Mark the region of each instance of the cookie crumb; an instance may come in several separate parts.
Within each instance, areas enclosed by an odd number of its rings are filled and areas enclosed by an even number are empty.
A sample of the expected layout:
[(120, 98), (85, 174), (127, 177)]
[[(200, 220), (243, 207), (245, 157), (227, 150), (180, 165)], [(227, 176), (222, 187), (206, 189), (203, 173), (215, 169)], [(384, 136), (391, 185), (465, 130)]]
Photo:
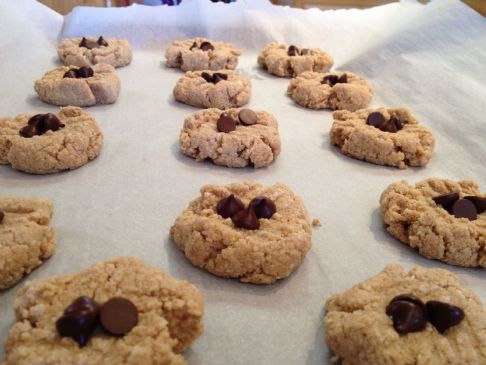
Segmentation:
[(312, 226), (315, 227), (320, 227), (322, 226), (321, 222), (318, 218), (314, 218), (312, 221)]

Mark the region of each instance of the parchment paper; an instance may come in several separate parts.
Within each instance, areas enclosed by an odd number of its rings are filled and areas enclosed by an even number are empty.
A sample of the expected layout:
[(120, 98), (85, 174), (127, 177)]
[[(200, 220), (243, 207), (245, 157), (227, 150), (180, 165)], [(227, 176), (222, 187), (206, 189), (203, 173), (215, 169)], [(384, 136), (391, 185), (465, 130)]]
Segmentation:
[[(74, 171), (45, 176), (33, 176), (0, 166), (0, 194), (45, 198), (54, 202), (55, 212), (52, 224), (57, 233), (58, 247), (54, 256), (17, 286), (0, 294), (0, 342), (4, 341), (14, 318), (13, 307), (15, 292), (28, 280), (73, 272), (97, 262), (122, 255), (136, 256), (176, 277), (191, 281), (202, 291), (205, 301), (205, 332), (185, 354), (190, 364), (328, 364), (329, 354), (324, 339), (322, 307), (326, 298), (380, 272), (387, 263), (398, 262), (409, 268), (415, 265), (446, 268), (458, 274), (464, 286), (471, 287), (485, 302), (485, 270), (454, 267), (425, 259), (387, 234), (379, 217), (379, 195), (391, 183), (402, 179), (415, 182), (431, 177), (476, 180), (486, 190), (484, 163), (486, 159), (484, 110), (486, 97), (486, 20), (459, 1), (443, 0), (424, 6), (410, 0), (367, 10), (318, 11), (276, 7), (265, 1), (239, 1), (230, 5), (200, 0), (184, 0), (180, 6), (149, 8), (138, 6), (122, 9), (77, 8), (64, 18), (32, 0), (0, 1), (0, 81), (0, 111), (2, 116), (54, 111), (58, 108), (39, 101), (33, 89), (34, 81), (59, 64), (55, 48), (60, 38), (87, 35), (128, 38), (135, 49), (133, 64), (117, 70), (122, 81), (122, 92), (115, 105), (90, 107), (88, 111), (94, 115), (104, 130), (105, 144), (99, 158)], [(319, 218), (324, 226), (313, 229), (313, 246), (301, 266), (291, 277), (269, 286), (255, 286), (213, 276), (191, 265), (167, 238), (171, 224), (205, 183), (223, 184), (250, 178), (266, 184), (283, 181), (302, 197), (311, 218)], [(296, 105), (285, 93), (289, 80), (271, 76), (257, 68), (256, 59), (259, 50), (269, 41), (321, 47), (335, 56), (335, 69), (354, 71), (370, 80), (376, 90), (372, 106), (408, 106), (419, 120), (434, 131), (438, 145), (428, 167), (403, 170), (373, 165), (343, 156), (330, 145), (328, 132), (332, 123), (331, 111), (310, 111)], [(182, 72), (164, 68), (163, 53), (171, 39), (203, 36), (232, 42), (244, 50), (238, 69), (252, 78), (251, 109), (269, 111), (279, 119), (283, 153), (267, 169), (231, 169), (193, 161), (179, 153), (178, 138), (183, 119), (198, 109), (175, 102), (171, 91)]]

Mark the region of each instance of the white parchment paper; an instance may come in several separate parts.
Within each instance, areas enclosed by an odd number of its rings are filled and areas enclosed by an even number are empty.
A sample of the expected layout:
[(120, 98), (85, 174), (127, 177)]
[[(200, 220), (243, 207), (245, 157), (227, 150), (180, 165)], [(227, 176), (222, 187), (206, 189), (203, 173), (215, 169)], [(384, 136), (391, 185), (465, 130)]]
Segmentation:
[[(403, 179), (414, 182), (431, 177), (476, 180), (486, 190), (486, 176), (484, 172), (486, 124), (484, 113), (486, 94), (486, 20), (458, 0), (436, 0), (425, 7), (411, 0), (366, 10), (318, 11), (276, 7), (265, 1), (241, 0), (230, 5), (200, 0), (184, 0), (179, 7), (136, 7), (116, 9), (77, 8), (64, 18), (32, 0), (4, 0), (0, 2), (0, 112), (1, 116), (54, 111), (58, 108), (39, 101), (32, 84), (47, 71), (59, 65), (55, 48), (60, 38), (87, 35), (128, 38), (135, 49), (133, 64), (117, 70), (122, 81), (122, 91), (116, 105), (89, 107), (104, 131), (105, 142), (101, 156), (78, 170), (47, 176), (33, 176), (0, 166), (0, 194), (45, 198), (54, 202), (55, 212), (52, 224), (57, 233), (58, 246), (55, 255), (16, 287), (0, 293), (0, 342), (4, 341), (14, 318), (13, 307), (15, 292), (28, 280), (73, 272), (102, 260), (122, 255), (136, 256), (178, 278), (191, 281), (202, 291), (205, 301), (205, 332), (185, 354), (190, 364), (329, 364), (329, 352), (325, 345), (322, 308), (326, 298), (380, 272), (387, 263), (398, 262), (409, 268), (416, 265), (449, 269), (459, 275), (463, 285), (472, 288), (486, 301), (485, 270), (454, 267), (425, 259), (387, 234), (379, 217), (379, 195), (390, 183)], [(269, 286), (254, 286), (216, 277), (191, 265), (167, 238), (171, 224), (205, 183), (223, 184), (250, 178), (266, 184), (285, 182), (303, 199), (311, 218), (319, 218), (324, 226), (313, 229), (313, 245), (304, 262), (291, 277)], [(331, 111), (310, 111), (296, 105), (285, 93), (289, 80), (270, 76), (256, 67), (257, 52), (269, 41), (321, 47), (335, 56), (335, 69), (354, 71), (370, 80), (376, 90), (372, 106), (406, 106), (436, 134), (437, 146), (428, 167), (403, 170), (373, 165), (343, 156), (330, 145), (328, 132), (332, 123)], [(269, 111), (279, 119), (283, 153), (267, 169), (231, 169), (193, 161), (179, 153), (178, 138), (183, 119), (197, 109), (173, 101), (172, 89), (182, 72), (165, 68), (162, 54), (171, 40), (201, 35), (231, 42), (244, 50), (238, 68), (252, 79), (251, 109)]]

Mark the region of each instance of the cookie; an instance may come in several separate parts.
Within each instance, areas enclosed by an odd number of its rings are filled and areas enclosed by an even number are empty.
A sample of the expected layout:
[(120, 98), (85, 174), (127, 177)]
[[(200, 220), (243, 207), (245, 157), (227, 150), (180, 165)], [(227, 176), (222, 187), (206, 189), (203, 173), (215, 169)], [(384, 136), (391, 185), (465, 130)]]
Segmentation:
[(173, 92), (175, 99), (189, 105), (206, 108), (217, 108), (222, 109), (243, 106), (249, 102), (251, 91), (251, 86), (249, 78), (233, 71), (223, 70), (215, 72), (207, 70), (205, 71), (190, 71), (180, 78), (175, 86)]
[(113, 66), (106, 64), (98, 64), (92, 67), (59, 67), (46, 73), (41, 79), (35, 82), (34, 88), (41, 100), (48, 103), (63, 106), (91, 106), (97, 104), (112, 104), (117, 100), (120, 90), (120, 80), (115, 71)]
[[(417, 250), (423, 257), (440, 260), (449, 264), (468, 267), (486, 267), (486, 194), (481, 193), (477, 184), (470, 180), (453, 181), (444, 179), (433, 178), (411, 185), (404, 181), (391, 184), (382, 194), (380, 200), (381, 215), (389, 233), (402, 242)], [(473, 216), (461, 214), (470, 204)]]
[[(15, 304), (16, 320), (9, 332), (5, 345), (5, 363), (13, 365), (34, 364), (123, 364), (166, 365), (187, 364), (180, 353), (188, 347), (202, 332), (203, 301), (200, 292), (192, 285), (185, 281), (177, 280), (137, 259), (131, 258), (120, 258), (103, 262), (74, 274), (54, 277), (34, 281), (28, 284), (17, 293)], [(68, 306), (75, 319), (84, 314), (81, 308), (75, 302), (79, 297), (90, 298), (84, 300), (85, 304), (101, 307), (99, 315), (102, 327), (88, 334), (81, 344), (74, 337), (60, 335), (64, 327), (60, 321), (64, 314), (69, 314)], [(122, 324), (126, 324), (126, 317), (116, 321), (116, 308), (127, 314), (127, 307), (120, 305), (121, 298), (131, 303), (136, 320), (126, 334), (114, 336), (109, 332), (120, 328)], [(76, 328), (77, 323), (71, 323), (71, 330)], [(87, 322), (79, 320), (79, 326)], [(109, 302), (113, 308), (107, 308)]]
[(129, 41), (111, 38), (103, 39), (103, 37), (96, 38), (92, 37), (82, 38), (71, 38), (63, 39), (58, 48), (58, 56), (62, 63), (67, 66), (90, 67), (94, 65), (102, 63), (111, 65), (114, 67), (120, 67), (125, 66), (131, 63), (133, 56)]
[(346, 365), (366, 365), (371, 364), (392, 365), (426, 364), (431, 365), (486, 364), (486, 311), (479, 298), (471, 291), (461, 286), (456, 275), (443, 269), (430, 269), (415, 267), (407, 273), (399, 264), (392, 264), (385, 267), (383, 272), (363, 282), (340, 294), (334, 294), (327, 301), (325, 305), (326, 312), (324, 322), (325, 340), (335, 355), (334, 362)]
[(170, 237), (183, 252), (191, 263), (217, 276), (228, 278), (236, 278), (243, 282), (258, 284), (269, 284), (288, 276), (296, 269), (303, 260), (311, 245), (311, 230), (306, 210), (301, 200), (286, 186), (280, 183), (268, 187), (255, 182), (242, 182), (223, 186), (215, 185), (202, 186), (199, 198), (194, 199), (177, 219), (170, 231)]
[(345, 111), (339, 111), (333, 112), (334, 121), (330, 131), (331, 144), (338, 146), (343, 154), (362, 160), (381, 165), (393, 166), (402, 169), (408, 166), (425, 166), (431, 158), (435, 142), (432, 132), (418, 122), (407, 108), (380, 108), (375, 110), (369, 109), (362, 109), (355, 112)]
[(262, 51), (258, 57), (258, 64), (269, 73), (281, 77), (295, 77), (307, 71), (322, 72), (327, 72), (332, 66), (334, 62), (332, 56), (318, 48), (304, 48), (300, 49), (293, 45), (289, 46), (284, 44), (269, 43)]
[(350, 72), (340, 72), (336, 71), (325, 73), (307, 71), (292, 79), (288, 88), (288, 94), (296, 103), (304, 107), (312, 109), (334, 109), (354, 111), (359, 109), (366, 108), (372, 99), (373, 92), (369, 83), (364, 79)]
[(26, 115), (20, 115), (14, 118), (0, 118), (0, 165), (10, 164), (12, 168), (34, 174), (45, 174), (79, 168), (99, 155), (103, 142), (103, 134), (95, 119), (89, 114), (77, 107), (63, 107), (56, 115), (51, 113), (32, 116)]
[(165, 52), (166, 66), (172, 68), (179, 68), (184, 71), (211, 70), (220, 70), (227, 69), (234, 70), (238, 63), (238, 58), (241, 54), (241, 50), (234, 47), (233, 44), (210, 40), (206, 38), (193, 38), (195, 39), (177, 40), (172, 42)]
[(199, 162), (210, 158), (215, 164), (230, 167), (244, 167), (249, 165), (257, 168), (269, 166), (279, 154), (281, 147), (277, 120), (269, 113), (261, 111), (254, 112), (249, 109), (230, 109), (223, 111), (213, 108), (199, 111), (186, 118), (180, 134), (179, 141), (181, 151), (186, 155), (195, 159)]
[(28, 198), (0, 196), (0, 289), (7, 289), (21, 280), (23, 276), (39, 266), (54, 253), (56, 242), (54, 230), (49, 226), (54, 208), (51, 203), (47, 201)]

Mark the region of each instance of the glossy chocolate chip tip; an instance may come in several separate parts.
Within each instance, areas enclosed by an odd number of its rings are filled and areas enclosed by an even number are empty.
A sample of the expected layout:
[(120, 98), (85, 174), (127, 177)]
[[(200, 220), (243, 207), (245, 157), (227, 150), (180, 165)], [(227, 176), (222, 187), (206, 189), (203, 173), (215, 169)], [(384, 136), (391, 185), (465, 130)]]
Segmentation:
[(241, 200), (235, 197), (233, 193), (227, 197), (219, 201), (216, 208), (217, 213), (226, 219), (232, 217), (232, 216), (245, 208)]
[(250, 230), (256, 230), (260, 228), (260, 223), (256, 214), (253, 208), (250, 206), (238, 212), (231, 217), (233, 224), (238, 228), (242, 228)]
[(379, 129), (384, 132), (395, 133), (402, 129), (407, 122), (408, 121), (403, 121), (392, 115), (387, 121), (381, 112), (373, 112), (368, 115), (366, 123), (369, 125)]
[(71, 69), (66, 72), (63, 76), (63, 78), (88, 78), (93, 76), (94, 72), (92, 68), (83, 66), (78, 69)]
[(439, 333), (443, 334), (450, 328), (459, 324), (465, 317), (464, 311), (460, 308), (451, 304), (438, 301), (427, 301), (426, 306), (427, 312), (430, 323), (436, 328)]
[(138, 323), (138, 311), (133, 302), (128, 299), (121, 297), (114, 297), (104, 303), (100, 310), (100, 322), (104, 330), (110, 334), (116, 336), (123, 336), (129, 333)]
[(265, 197), (256, 197), (249, 203), (249, 207), (252, 207), (258, 219), (259, 218), (270, 219), (276, 212), (276, 206), (274, 202), (270, 199)]
[(20, 135), (25, 138), (30, 138), (36, 136), (41, 135), (45, 133), (49, 130), (56, 131), (66, 126), (57, 118), (57, 116), (51, 113), (45, 114), (38, 114), (29, 119), (28, 124), (20, 129), (19, 132)]
[(404, 334), (421, 331), (426, 327), (427, 319), (427, 313), (425, 309), (425, 306), (421, 300), (410, 294), (404, 294), (395, 297), (392, 299), (386, 308), (386, 314), (392, 317), (393, 325), (394, 329), (400, 334)]
[(236, 123), (234, 119), (228, 114), (226, 113), (222, 113), (219, 118), (217, 122), (217, 129), (219, 132), (228, 133), (235, 130), (236, 128)]
[(206, 82), (209, 82), (215, 84), (219, 83), (221, 81), (226, 80), (228, 79), (228, 75), (224, 73), (217, 72), (212, 74), (212, 75), (206, 72), (202, 72), (201, 75), (202, 78), (205, 79)]
[(79, 44), (79, 47), (83, 47), (89, 49), (90, 49), (109, 46), (105, 39), (104, 39), (101, 35), (95, 43), (95, 41), (91, 41), (84, 37), (82, 39)]
[(207, 41), (203, 41), (205, 42), (202, 42), (199, 48), (204, 51), (214, 50), (214, 46), (209, 42)]
[(5, 215), (3, 210), (0, 208), (0, 224), (2, 223)]

